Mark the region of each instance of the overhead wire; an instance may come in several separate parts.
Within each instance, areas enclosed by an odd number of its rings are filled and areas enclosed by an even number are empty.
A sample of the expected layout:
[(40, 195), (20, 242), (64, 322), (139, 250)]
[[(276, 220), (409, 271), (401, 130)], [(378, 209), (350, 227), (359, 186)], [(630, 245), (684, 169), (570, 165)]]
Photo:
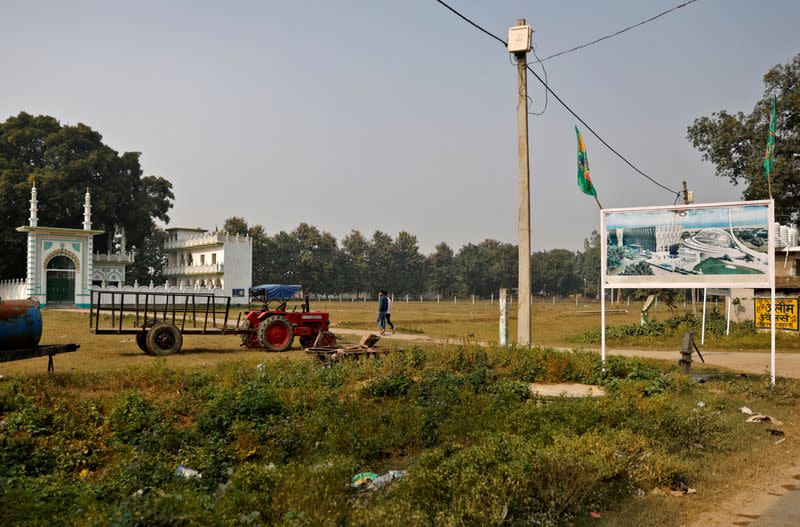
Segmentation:
[(691, 4), (699, 0), (689, 0), (684, 2), (647, 19), (630, 26), (624, 28), (608, 35), (599, 38), (594, 40), (548, 56), (543, 59), (537, 59), (536, 62), (540, 63), (593, 45), (605, 40), (612, 38), (633, 29), (653, 21), (676, 10)]
[[(527, 70), (531, 72), (538, 81), (545, 87), (546, 93), (552, 94), (559, 103), (582, 124), (606, 147), (636, 172), (657, 186), (679, 197), (681, 192), (674, 190), (659, 182), (641, 170), (615, 149), (608, 143), (574, 111), (550, 88), (549, 83), (541, 79), (537, 73), (532, 69), (530, 65), (526, 65)], [(434, 0), (480, 31), (501, 43), (507, 48), (509, 46), (506, 41), (477, 24), (450, 6), (442, 0)], [(671, 9), (673, 10), (698, 0), (690, 0), (681, 5)], [(652, 18), (653, 19), (657, 18), (670, 11), (669, 10)], [(541, 63), (548, 58), (536, 62)], [(637, 24), (638, 26), (647, 21)]]

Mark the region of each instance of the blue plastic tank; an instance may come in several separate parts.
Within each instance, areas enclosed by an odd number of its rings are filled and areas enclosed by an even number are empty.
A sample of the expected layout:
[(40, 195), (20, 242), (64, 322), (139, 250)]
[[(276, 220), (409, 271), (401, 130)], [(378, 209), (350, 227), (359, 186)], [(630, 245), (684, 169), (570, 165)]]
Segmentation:
[(0, 300), (0, 350), (32, 349), (38, 346), (42, 332), (42, 318), (38, 302), (34, 300)]

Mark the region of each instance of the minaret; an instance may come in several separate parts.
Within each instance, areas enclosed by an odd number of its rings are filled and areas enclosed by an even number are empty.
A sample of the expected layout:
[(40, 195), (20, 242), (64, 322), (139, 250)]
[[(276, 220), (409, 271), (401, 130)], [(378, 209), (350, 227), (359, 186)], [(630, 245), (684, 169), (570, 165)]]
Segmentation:
[(30, 212), (29, 225), (35, 228), (38, 224), (38, 208), (37, 191), (34, 181), (31, 192), (30, 207)]
[[(93, 243), (94, 234), (89, 234), (86, 239), (87, 247), (86, 255), (87, 255), (84, 265), (84, 273), (82, 276), (82, 281), (81, 294), (88, 294), (93, 274), (93, 256), (94, 252)], [(84, 218), (83, 229), (87, 231), (91, 230), (91, 197), (89, 188), (87, 187), (84, 204)]]
[[(36, 248), (37, 236), (35, 230), (30, 230), (27, 234), (27, 289), (26, 293), (29, 298), (36, 298)], [(34, 181), (31, 189), (30, 210), (29, 225), (32, 227), (38, 227), (38, 207), (37, 192)]]
[(84, 219), (83, 230), (91, 230), (91, 197), (89, 188), (87, 187), (85, 196), (84, 209)]

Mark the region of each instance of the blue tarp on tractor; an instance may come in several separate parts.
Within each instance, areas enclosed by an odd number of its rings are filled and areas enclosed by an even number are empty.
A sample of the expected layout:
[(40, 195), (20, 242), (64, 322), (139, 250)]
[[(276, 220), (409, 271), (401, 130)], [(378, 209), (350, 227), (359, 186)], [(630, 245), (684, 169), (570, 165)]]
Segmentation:
[(249, 289), (250, 296), (263, 296), (265, 300), (282, 300), (291, 299), (295, 293), (302, 289), (302, 285), (263, 284)]

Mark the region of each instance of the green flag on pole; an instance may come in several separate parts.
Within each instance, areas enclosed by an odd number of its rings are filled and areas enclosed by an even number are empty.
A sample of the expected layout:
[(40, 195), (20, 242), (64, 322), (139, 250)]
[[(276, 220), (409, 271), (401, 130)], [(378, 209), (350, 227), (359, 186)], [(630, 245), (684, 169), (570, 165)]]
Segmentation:
[[(771, 184), (770, 173), (774, 162), (775, 152), (775, 141), (776, 119), (776, 100), (777, 96), (773, 95), (772, 105), (771, 109), (769, 130), (766, 148), (763, 163), (765, 170), (765, 179), (767, 179), (768, 184)], [(770, 189), (770, 198), (771, 196), (771, 187)]]
[(577, 162), (578, 166), (577, 179), (578, 186), (584, 194), (597, 197), (597, 192), (591, 180), (587, 153), (586, 148), (580, 133), (576, 125), (575, 129), (577, 136)]

